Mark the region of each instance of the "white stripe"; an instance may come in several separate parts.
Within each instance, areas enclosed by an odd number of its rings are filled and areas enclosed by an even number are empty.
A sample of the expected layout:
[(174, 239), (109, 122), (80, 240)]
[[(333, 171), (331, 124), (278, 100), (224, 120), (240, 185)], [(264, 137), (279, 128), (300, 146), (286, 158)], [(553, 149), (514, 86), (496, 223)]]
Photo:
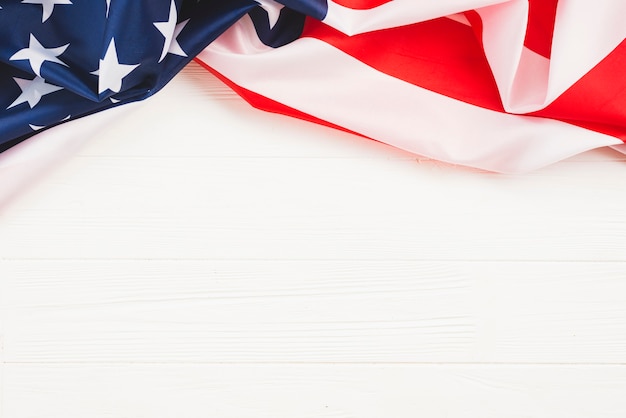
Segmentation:
[(511, 0), (447, 0), (420, 2), (413, 0), (394, 0), (377, 7), (365, 10), (357, 10), (344, 7), (332, 1), (328, 1), (328, 12), (323, 22), (348, 35), (353, 35), (366, 32), (416, 23), (495, 4), (507, 2)]
[[(553, 101), (595, 66), (603, 59), (626, 38), (626, 2), (622, 0), (605, 0), (593, 2), (586, 0), (569, 0), (558, 3), (551, 58), (550, 77), (546, 105)], [(623, 74), (616, 74), (616, 77), (623, 77)]]
[[(514, 0), (509, 2), (495, 5), (476, 10), (480, 16), (483, 26), (482, 40), (485, 53), (496, 82), (504, 108), (510, 113), (522, 113), (528, 109), (527, 103), (519, 103), (514, 100), (513, 93), (518, 70), (522, 64), (523, 45), (528, 21), (528, 0)], [(544, 78), (542, 89), (545, 93), (545, 80)]]
[(510, 113), (526, 113), (543, 109), (555, 100), (595, 66), (626, 38), (626, 3), (622, 0), (605, 0), (601, 2), (590, 2), (586, 0), (575, 0), (559, 2), (556, 15), (551, 57), (549, 60), (523, 47), (527, 27), (528, 5), (527, 0), (514, 0), (507, 3), (498, 4), (477, 10), (483, 23), (483, 46), (499, 90), (504, 107)]
[[(329, 45), (316, 39), (303, 38), (283, 47), (254, 54), (231, 53), (220, 38), (199, 55), (200, 59), (236, 83), (248, 89), (314, 116), (400, 148), (440, 160), (502, 172), (528, 171), (593, 148), (622, 143), (615, 138), (580, 128), (555, 120), (505, 114), (470, 105), (415, 86), (375, 70)], [(232, 43), (237, 37), (232, 37), (227, 33), (224, 37), (225, 42)], [(243, 20), (237, 25), (245, 25), (248, 21)], [(228, 32), (238, 30), (232, 27)]]

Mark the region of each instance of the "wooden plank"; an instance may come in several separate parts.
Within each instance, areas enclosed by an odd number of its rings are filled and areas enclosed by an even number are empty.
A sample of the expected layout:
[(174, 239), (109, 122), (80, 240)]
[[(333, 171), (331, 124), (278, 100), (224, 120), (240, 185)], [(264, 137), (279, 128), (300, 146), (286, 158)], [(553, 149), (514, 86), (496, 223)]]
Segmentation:
[(390, 259), (455, 260), (587, 260), (626, 261), (626, 203), (621, 192), (626, 164), (595, 162), (565, 164), (525, 175), (503, 176), (456, 169), (431, 162), (377, 159), (273, 158), (168, 158), (76, 157), (48, 175), (12, 201), (0, 203), (3, 210), (0, 226), (0, 254), (7, 259), (73, 258), (278, 259)]
[(626, 363), (626, 285), (623, 263), (397, 262), (286, 261), (282, 262), (240, 261), (157, 261), (5, 261), (0, 264), (0, 278), (4, 320), (3, 353), (6, 362), (47, 363), (70, 362), (173, 362), (177, 363), (254, 362), (362, 362), (583, 363)]
[(256, 417), (260, 418), (293, 417), (368, 417), (499, 418), (552, 418), (556, 417), (583, 418), (598, 416), (605, 418), (622, 418), (626, 413), (626, 370), (624, 366), (600, 367), (559, 366), (540, 367), (536, 366), (522, 367), (509, 366), (479, 367), (456, 365), (426, 366), (404, 365), (399, 366), (361, 365), (188, 365), (8, 365), (5, 380), (5, 397), (1, 409), (4, 417), (16, 418), (37, 417), (110, 417), (114, 416), (151, 417)]

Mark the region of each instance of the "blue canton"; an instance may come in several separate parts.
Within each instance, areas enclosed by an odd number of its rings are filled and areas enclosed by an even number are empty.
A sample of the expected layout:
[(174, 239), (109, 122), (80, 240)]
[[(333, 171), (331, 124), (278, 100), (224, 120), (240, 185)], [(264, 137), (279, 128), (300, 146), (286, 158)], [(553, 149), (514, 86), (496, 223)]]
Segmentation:
[(161, 88), (197, 54), (244, 15), (250, 14), (261, 39), (269, 45), (278, 47), (297, 38), (302, 30), (305, 12), (323, 18), (326, 0), (264, 2), (289, 6), (281, 10), (277, 24), (270, 25), (263, 1), (245, 0), (214, 1), (210, 0), (0, 0), (0, 151), (7, 149), (45, 128), (115, 106), (149, 97)]

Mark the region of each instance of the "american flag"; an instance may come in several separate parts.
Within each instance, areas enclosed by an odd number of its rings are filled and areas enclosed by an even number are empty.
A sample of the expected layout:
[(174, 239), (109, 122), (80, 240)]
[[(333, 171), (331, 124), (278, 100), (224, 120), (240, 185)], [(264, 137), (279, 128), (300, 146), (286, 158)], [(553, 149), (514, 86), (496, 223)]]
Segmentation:
[(0, 79), (1, 87), (0, 141), (5, 148), (28, 137), (39, 129), (127, 102), (143, 99), (157, 91), (194, 57), (256, 107), (336, 127), (439, 160), (503, 172), (528, 171), (590, 149), (605, 146), (619, 147), (626, 138), (626, 78), (623, 71), (626, 60), (626, 24), (626, 2), (615, 0), (592, 2), (584, 0), (447, 0), (420, 3), (413, 0), (231, 0), (227, 1), (179, 0), (44, 0), (0, 1)]
[(200, 51), (240, 17), (228, 2), (159, 0), (6, 0), (0, 3), (0, 148), (5, 149), (48, 127), (128, 102), (144, 99), (159, 90)]

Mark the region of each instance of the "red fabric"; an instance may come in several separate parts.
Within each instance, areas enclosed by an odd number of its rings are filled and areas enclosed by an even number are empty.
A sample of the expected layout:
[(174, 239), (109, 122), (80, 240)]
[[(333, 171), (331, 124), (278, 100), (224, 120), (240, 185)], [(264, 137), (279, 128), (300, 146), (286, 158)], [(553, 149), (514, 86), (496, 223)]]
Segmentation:
[[(482, 31), (480, 17), (474, 11), (465, 14), (473, 25), (470, 27), (446, 18), (441, 18), (412, 25), (348, 36), (316, 20), (308, 19), (302, 36), (316, 38), (324, 41), (378, 70), (413, 84), (464, 102), (497, 111), (504, 112), (496, 84), (483, 52), (481, 41)], [(626, 67), (626, 40), (593, 69), (546, 108), (528, 115), (558, 119), (578, 126), (614, 136), (626, 142), (626, 128), (622, 125), (626, 117), (626, 78), (613, 76), (623, 72)], [(552, 37), (540, 23), (536, 23), (528, 32), (535, 48), (548, 53)], [(557, 2), (549, 1), (555, 7)]]
[(315, 117), (261, 95), (237, 85), (217, 71), (200, 60), (194, 60), (217, 77), (251, 105), (256, 108), (270, 112), (291, 116), (296, 118), (326, 126), (363, 137), (365, 136), (340, 126)]
[(626, 141), (626, 127), (623, 123), (626, 119), (626, 78), (618, 75), (623, 74), (626, 68), (626, 41), (624, 41), (596, 66), (554, 101), (544, 109), (533, 114), (534, 115), (564, 120), (579, 126), (617, 137), (622, 141)]
[(427, 89), (472, 104), (494, 110), (503, 111), (497, 87), (481, 47), (471, 27), (459, 23), (446, 18), (442, 18), (411, 25), (348, 36), (322, 23), (312, 19), (308, 19), (302, 36), (316, 38), (328, 43), (380, 71)]
[(547, 58), (550, 58), (551, 52), (553, 34), (558, 0), (530, 0), (529, 5), (529, 17), (524, 45), (533, 51)]
[(348, 8), (361, 10), (372, 9), (393, 0), (334, 0), (334, 4), (335, 3)]

